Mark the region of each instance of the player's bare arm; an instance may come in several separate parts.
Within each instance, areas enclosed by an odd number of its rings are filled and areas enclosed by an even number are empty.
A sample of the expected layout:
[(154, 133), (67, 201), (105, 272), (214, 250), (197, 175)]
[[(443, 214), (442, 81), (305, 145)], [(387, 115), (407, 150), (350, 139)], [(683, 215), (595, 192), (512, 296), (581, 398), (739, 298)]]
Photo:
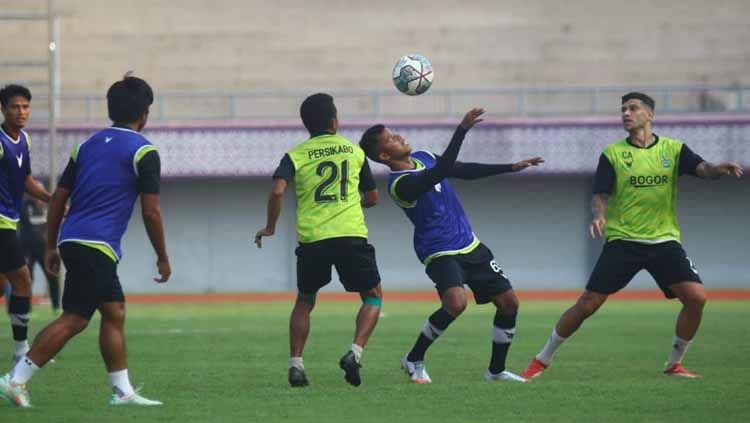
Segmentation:
[(160, 277), (154, 279), (155, 282), (162, 283), (167, 282), (171, 274), (171, 269), (167, 253), (160, 207), (160, 199), (158, 194), (143, 193), (141, 195), (142, 215), (145, 228), (154, 249), (157, 255), (157, 267)]
[(63, 187), (58, 187), (50, 199), (49, 204), (47, 218), (47, 227), (46, 248), (44, 262), (44, 266), (47, 271), (54, 275), (59, 274), (60, 266), (60, 258), (56, 243), (58, 238), (60, 226), (65, 213), (66, 204), (70, 195), (70, 190)]
[(254, 241), (258, 248), (262, 248), (262, 238), (265, 237), (272, 236), (275, 232), (276, 224), (281, 213), (283, 202), (283, 196), (288, 186), (288, 182), (282, 178), (275, 178), (272, 189), (269, 195), (267, 209), (267, 221), (266, 226), (258, 231), (255, 236)]
[(737, 178), (741, 178), (744, 172), (742, 168), (739, 164), (732, 162), (723, 162), (718, 164), (714, 164), (703, 160), (696, 168), (696, 173), (699, 177), (709, 179), (717, 179), (723, 176), (733, 175)]
[(367, 191), (362, 193), (361, 207), (366, 208), (374, 207), (378, 203), (379, 199), (379, 195), (377, 190)]
[(591, 239), (595, 239), (598, 237), (603, 237), (606, 221), (605, 217), (608, 203), (608, 194), (602, 193), (598, 193), (593, 195), (591, 203), (592, 214), (593, 216), (592, 221), (589, 227), (589, 235)]
[(52, 195), (44, 188), (43, 184), (38, 181), (31, 175), (27, 175), (25, 179), (25, 190), (29, 195), (46, 203), (50, 202)]

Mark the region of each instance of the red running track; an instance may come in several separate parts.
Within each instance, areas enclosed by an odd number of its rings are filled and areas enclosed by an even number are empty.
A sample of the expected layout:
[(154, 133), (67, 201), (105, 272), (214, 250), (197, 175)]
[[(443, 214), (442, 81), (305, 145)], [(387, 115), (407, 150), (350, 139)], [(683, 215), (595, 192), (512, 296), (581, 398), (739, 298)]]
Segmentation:
[[(257, 293), (227, 293), (205, 294), (170, 294), (154, 295), (136, 294), (126, 295), (126, 302), (134, 304), (202, 303), (229, 303), (236, 302), (259, 303), (279, 301), (284, 302), (290, 302), (294, 300), (296, 293), (291, 292)], [(518, 297), (523, 301), (541, 300), (546, 301), (573, 301), (579, 296), (580, 292), (575, 290), (549, 291), (517, 291)], [(437, 294), (433, 291), (418, 291), (414, 292), (400, 291), (387, 291), (384, 295), (384, 301), (438, 301)], [(660, 290), (628, 290), (613, 295), (610, 300), (639, 301), (652, 301), (665, 299)], [(708, 297), (710, 301), (723, 300), (750, 300), (750, 289), (717, 289), (708, 291)], [(358, 296), (352, 293), (336, 292), (326, 292), (318, 294), (318, 299), (322, 301), (338, 302), (359, 301)], [(35, 303), (44, 298), (35, 297)]]

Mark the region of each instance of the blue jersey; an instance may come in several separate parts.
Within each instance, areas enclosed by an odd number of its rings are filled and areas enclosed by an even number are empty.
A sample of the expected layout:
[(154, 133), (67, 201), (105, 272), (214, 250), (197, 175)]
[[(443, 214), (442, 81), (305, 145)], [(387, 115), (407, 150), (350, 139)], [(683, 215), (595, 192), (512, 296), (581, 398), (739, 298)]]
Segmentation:
[(391, 172), (388, 185), (389, 194), (393, 199), (403, 210), (414, 225), (414, 236), (413, 241), (415, 251), (420, 260), (426, 265), (434, 258), (445, 255), (468, 253), (479, 245), (479, 241), (474, 234), (458, 197), (446, 178), (436, 185), (431, 190), (420, 195), (416, 201), (409, 203), (398, 198), (395, 188), (401, 179), (436, 166), (436, 157), (429, 152), (419, 151), (410, 155), (416, 166), (414, 170)]
[(30, 148), (30, 139), (27, 133), (21, 130), (17, 140), (12, 139), (0, 126), (0, 228), (15, 230), (19, 219), (25, 187), (25, 177), (31, 173), (29, 152)]
[(73, 149), (71, 157), (75, 164), (75, 179), (72, 191), (70, 209), (61, 229), (59, 243), (70, 241), (79, 242), (95, 247), (103, 247), (115, 254), (117, 259), (122, 258), (121, 239), (125, 232), (138, 194), (137, 180), (138, 176), (137, 163), (144, 155), (156, 149), (146, 138), (137, 132), (128, 129), (111, 127), (97, 133)]

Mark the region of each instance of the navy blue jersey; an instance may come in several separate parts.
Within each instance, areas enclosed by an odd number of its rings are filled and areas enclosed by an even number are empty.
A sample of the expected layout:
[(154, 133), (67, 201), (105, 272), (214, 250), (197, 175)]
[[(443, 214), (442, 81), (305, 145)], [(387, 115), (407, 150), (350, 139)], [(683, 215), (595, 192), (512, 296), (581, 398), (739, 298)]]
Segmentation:
[(138, 163), (146, 154), (157, 149), (142, 135), (129, 129), (113, 127), (98, 132), (73, 150), (71, 158), (75, 163), (75, 178), (72, 191), (69, 213), (62, 226), (58, 243), (70, 241), (83, 243), (87, 245), (103, 247), (115, 254), (117, 259), (122, 258), (121, 239), (125, 232), (138, 194)]
[(414, 225), (414, 249), (419, 259), (426, 265), (434, 258), (443, 255), (467, 253), (479, 245), (479, 241), (474, 234), (458, 197), (448, 181), (444, 179), (435, 185), (430, 191), (423, 193), (413, 202), (407, 202), (397, 197), (396, 186), (402, 179), (434, 167), (437, 161), (433, 154), (423, 151), (419, 151), (410, 155), (416, 166), (415, 170), (397, 171), (391, 172), (388, 185), (389, 194), (393, 199), (403, 210)]
[(15, 229), (19, 220), (25, 186), (25, 179), (31, 172), (29, 151), (30, 147), (30, 139), (27, 133), (22, 130), (16, 140), (12, 139), (0, 126), (0, 228)]

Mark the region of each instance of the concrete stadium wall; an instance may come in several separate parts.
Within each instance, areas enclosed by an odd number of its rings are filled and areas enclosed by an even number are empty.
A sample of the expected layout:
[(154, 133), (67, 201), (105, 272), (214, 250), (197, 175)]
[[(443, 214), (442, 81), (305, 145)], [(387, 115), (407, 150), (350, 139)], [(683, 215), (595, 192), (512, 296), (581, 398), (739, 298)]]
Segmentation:
[[(151, 280), (155, 273), (155, 258), (144, 230), (137, 205), (123, 244), (124, 257), (120, 267), (120, 278), (127, 292), (220, 292), (293, 290), (295, 286), (295, 261), (294, 202), (289, 191), (276, 235), (266, 240), (260, 251), (251, 243), (254, 232), (265, 224), (265, 205), (270, 182), (266, 177), (240, 180), (171, 181), (163, 184), (162, 198), (168, 246), (174, 273), (168, 285), (158, 285)], [(586, 237), (590, 180), (588, 176), (547, 176), (513, 175), (472, 182), (459, 181), (455, 183), (476, 233), (494, 252), (498, 261), (518, 289), (575, 289), (583, 286), (600, 250), (601, 241), (589, 241)], [(750, 183), (734, 180), (705, 181), (683, 176), (680, 183), (679, 210), (684, 246), (709, 287), (750, 287), (750, 256), (746, 242), (750, 235)], [(366, 211), (371, 241), (375, 246), (384, 286), (387, 290), (431, 289), (431, 284), (411, 247), (412, 227), (403, 214), (385, 195), (384, 181), (380, 180), (381, 204)], [(631, 286), (645, 288), (654, 287), (648, 275), (642, 272)], [(341, 290), (334, 273), (334, 281), (328, 289)], [(35, 285), (37, 292), (44, 289), (39, 280)]]
[[(130, 68), (153, 83), (157, 92), (292, 90), (391, 89), (390, 70), (399, 56), (417, 51), (432, 59), (436, 89), (578, 84), (749, 83), (750, 2), (743, 0), (708, 1), (700, 0), (649, 0), (517, 1), (513, 0), (451, 1), (279, 0), (271, 3), (259, 0), (185, 0), (178, 2), (142, 0), (122, 1), (56, 0), (57, 8), (63, 15), (61, 48), (62, 93), (101, 93)], [(3, 22), (0, 26), (0, 56), (5, 59), (45, 59), (47, 44), (45, 23)], [(13, 68), (3, 70), (3, 80), (24, 80), (44, 78), (46, 69)], [(31, 0), (21, 2), (0, 1), (3, 12), (43, 8), (47, 1)]]

